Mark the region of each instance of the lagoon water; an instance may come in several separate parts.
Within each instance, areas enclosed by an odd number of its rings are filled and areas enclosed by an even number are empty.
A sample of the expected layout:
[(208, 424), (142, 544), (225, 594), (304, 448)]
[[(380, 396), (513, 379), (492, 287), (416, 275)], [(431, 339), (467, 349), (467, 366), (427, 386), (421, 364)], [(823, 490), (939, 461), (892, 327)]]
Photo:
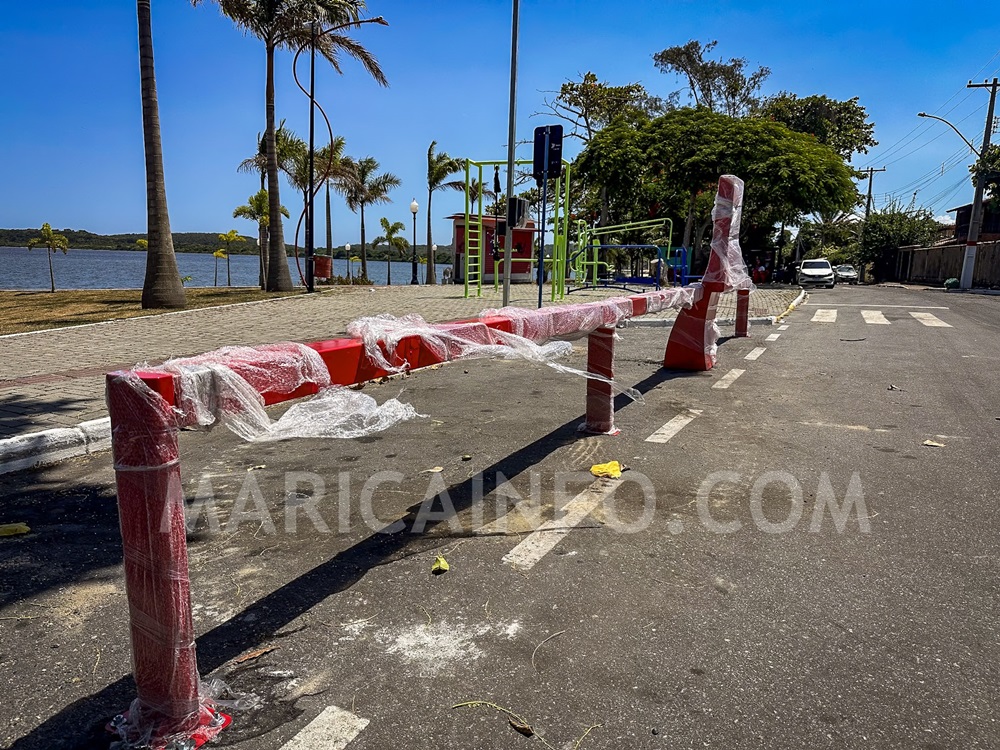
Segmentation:
[[(145, 271), (146, 253), (142, 251), (123, 251), (71, 249), (66, 255), (58, 251), (52, 258), (57, 289), (141, 289)], [(0, 247), (0, 290), (49, 290), (49, 275), (45, 249), (36, 249)], [(176, 253), (180, 276), (192, 276), (186, 287), (212, 287), (214, 282), (216, 258), (210, 254)], [(232, 286), (258, 286), (258, 256), (234, 255), (230, 258)], [(397, 285), (410, 284), (412, 267), (410, 262), (393, 262), (391, 270), (392, 282)], [(369, 278), (378, 286), (386, 283), (387, 271), (385, 261), (368, 261)], [(349, 263), (345, 260), (335, 259), (333, 273), (346, 277)], [(218, 261), (218, 286), (226, 286), (226, 261)], [(295, 259), (290, 257), (288, 261), (293, 284), (301, 285)], [(423, 282), (426, 267), (418, 265), (418, 278)], [(437, 274), (439, 282), (445, 265), (438, 264)], [(360, 263), (354, 262), (352, 275), (358, 275)], [(304, 259), (299, 258), (303, 273), (305, 269)]]

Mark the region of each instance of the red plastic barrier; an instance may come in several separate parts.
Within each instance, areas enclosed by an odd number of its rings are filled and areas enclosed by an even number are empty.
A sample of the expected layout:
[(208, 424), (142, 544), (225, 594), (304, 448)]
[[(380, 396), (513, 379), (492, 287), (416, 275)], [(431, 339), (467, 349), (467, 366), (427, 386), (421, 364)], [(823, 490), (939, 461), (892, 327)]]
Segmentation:
[[(582, 428), (587, 432), (601, 434), (617, 434), (614, 424), (614, 402), (612, 384), (606, 380), (587, 379), (586, 420)], [(611, 380), (613, 375), (615, 332), (613, 328), (600, 327), (588, 336), (588, 354), (587, 371)]]
[(736, 321), (735, 324), (735, 337), (749, 337), (749, 301), (750, 291), (741, 289), (737, 291)]

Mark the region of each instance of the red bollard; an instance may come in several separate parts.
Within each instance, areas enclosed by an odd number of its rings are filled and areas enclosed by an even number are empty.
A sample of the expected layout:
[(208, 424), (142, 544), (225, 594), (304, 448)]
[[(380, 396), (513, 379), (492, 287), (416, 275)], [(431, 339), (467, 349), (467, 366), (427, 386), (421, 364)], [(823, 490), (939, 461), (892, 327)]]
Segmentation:
[(749, 304), (750, 290), (737, 290), (736, 311), (735, 337), (749, 337)]
[[(179, 737), (194, 739), (196, 747), (228, 725), (229, 718), (202, 704), (191, 607), (183, 491), (180, 474), (177, 417), (167, 400), (141, 382), (135, 374), (117, 373), (107, 375), (107, 399), (112, 427), (112, 441), (124, 559), (125, 582), (130, 614), (133, 670), (138, 695), (127, 713), (118, 718), (108, 727), (130, 742), (141, 741), (156, 749)], [(160, 393), (172, 391), (173, 378), (162, 375), (164, 382), (154, 384)]]
[[(611, 382), (587, 378), (586, 419), (582, 429), (587, 432), (602, 434), (617, 434), (614, 424), (614, 397)], [(615, 331), (609, 327), (599, 327), (588, 336), (588, 356), (587, 371), (609, 379), (613, 379), (613, 370)]]

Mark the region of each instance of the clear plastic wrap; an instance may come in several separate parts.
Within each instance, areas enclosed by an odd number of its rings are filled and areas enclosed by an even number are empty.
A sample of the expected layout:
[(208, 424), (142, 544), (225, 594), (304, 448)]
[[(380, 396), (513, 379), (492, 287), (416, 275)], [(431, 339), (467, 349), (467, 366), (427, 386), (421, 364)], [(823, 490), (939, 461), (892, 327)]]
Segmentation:
[(725, 175), (720, 178), (718, 190), (712, 214), (713, 224), (713, 238), (711, 244), (712, 257), (707, 270), (702, 279), (702, 283), (722, 283), (726, 292), (741, 289), (753, 290), (753, 284), (744, 262), (739, 239), (744, 191), (744, 182), (738, 177), (731, 175)]

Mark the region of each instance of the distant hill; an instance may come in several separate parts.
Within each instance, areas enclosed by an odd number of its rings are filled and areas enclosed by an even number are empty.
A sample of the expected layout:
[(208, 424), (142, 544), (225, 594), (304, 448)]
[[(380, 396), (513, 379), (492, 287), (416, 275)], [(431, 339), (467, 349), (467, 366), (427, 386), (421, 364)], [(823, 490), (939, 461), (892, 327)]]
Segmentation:
[[(54, 229), (55, 232), (66, 235), (71, 249), (95, 249), (133, 251), (139, 250), (135, 241), (146, 238), (145, 234), (128, 234), (100, 235), (83, 230), (61, 229)], [(218, 239), (218, 233), (172, 233), (175, 252), (211, 253), (223, 246)], [(39, 235), (39, 229), (0, 229), (0, 247), (26, 247), (30, 239)], [(246, 243), (234, 243), (231, 247), (233, 254), (257, 254), (257, 237), (244, 236)]]

